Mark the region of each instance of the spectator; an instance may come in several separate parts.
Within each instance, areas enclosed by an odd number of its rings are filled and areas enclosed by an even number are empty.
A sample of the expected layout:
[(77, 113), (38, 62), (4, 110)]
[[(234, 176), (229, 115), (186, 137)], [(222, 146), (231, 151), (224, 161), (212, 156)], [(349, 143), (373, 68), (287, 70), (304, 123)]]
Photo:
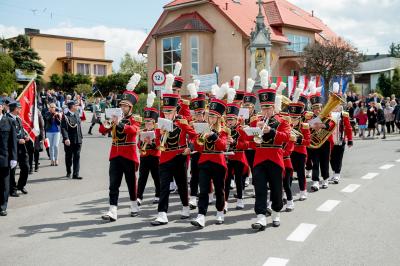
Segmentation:
[[(367, 111), (368, 121), (368, 136), (366, 137), (370, 137), (371, 136), (370, 132), (373, 131), (373, 137), (375, 137), (375, 132), (377, 121), (377, 112), (376, 103), (374, 102), (369, 102), (370, 106)], [(379, 136), (379, 131), (378, 134)]]
[(100, 102), (100, 98), (96, 98), (95, 103), (93, 103), (92, 107), (93, 117), (92, 115), (91, 125), (88, 132), (89, 135), (92, 135), (92, 130), (96, 123), (100, 125), (101, 125), (101, 115)]
[(377, 111), (377, 126), (378, 134), (382, 133), (382, 139), (384, 139), (386, 138), (385, 127), (386, 122), (385, 119), (384, 111), (382, 107), (381, 103), (377, 103), (376, 105)]
[(395, 102), (397, 103), (394, 109), (394, 112), (393, 112), (395, 116), (395, 123), (400, 133), (400, 105), (398, 101)]
[(56, 104), (52, 103), (48, 112), (46, 113), (45, 118), (45, 123), (46, 135), (49, 140), (50, 158), (52, 167), (53, 166), (57, 166), (58, 164), (58, 148), (60, 140), (60, 126), (62, 117), (62, 113), (58, 112), (57, 113)]
[[(393, 113), (394, 109), (390, 104), (390, 102), (387, 102), (384, 109), (384, 113), (386, 124), (386, 129), (388, 134), (392, 133), (391, 132), (391, 125), (394, 121), (394, 115)], [(392, 132), (394, 132), (394, 128), (393, 127)]]
[(362, 107), (357, 115), (353, 116), (358, 120), (359, 134), (359, 135), (363, 140), (365, 137), (365, 131), (367, 127), (368, 116), (365, 111), (366, 110), (365, 107)]
[(355, 129), (356, 122), (354, 116), (355, 108), (354, 110), (353, 104), (350, 100), (347, 105), (346, 110), (349, 113), (350, 123), (355, 137), (357, 133), (356, 131), (356, 127)]
[(396, 130), (395, 123), (395, 117), (396, 115), (395, 110), (396, 104), (397, 106), (396, 100), (391, 100), (390, 102), (390, 106), (393, 110), (392, 115), (392, 119), (390, 124), (391, 128), (391, 130), (394, 134)]

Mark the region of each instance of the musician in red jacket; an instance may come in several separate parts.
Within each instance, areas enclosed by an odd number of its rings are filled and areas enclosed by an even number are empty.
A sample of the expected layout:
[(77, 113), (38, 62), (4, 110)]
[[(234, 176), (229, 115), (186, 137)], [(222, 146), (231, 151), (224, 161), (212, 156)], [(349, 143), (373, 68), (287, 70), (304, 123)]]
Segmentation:
[(297, 173), (298, 182), (300, 190), (300, 195), (299, 200), (303, 201), (307, 199), (307, 183), (306, 179), (305, 170), (307, 155), (307, 148), (310, 144), (310, 131), (308, 123), (303, 123), (304, 115), (304, 109), (308, 103), (308, 99), (306, 95), (302, 94), (302, 89), (297, 88), (293, 96), (292, 103), (289, 104), (289, 114), (291, 118), (291, 122), (293, 126), (293, 129), (302, 134), (301, 136), (297, 136), (296, 142), (294, 144), (294, 149), (290, 155), (293, 168), (293, 171)]
[(230, 181), (233, 180), (235, 181), (237, 192), (237, 202), (236, 209), (244, 209), (244, 203), (243, 198), (244, 184), (243, 175), (246, 164), (246, 159), (245, 152), (249, 146), (247, 139), (248, 138), (242, 127), (238, 122), (238, 116), (240, 108), (240, 105), (233, 103), (227, 105), (226, 118), (227, 126), (230, 130), (231, 140), (232, 142), (229, 146), (229, 152), (233, 152), (234, 154), (228, 156), (228, 174), (225, 185), (225, 209), (228, 209), (228, 202), (230, 190)]
[[(159, 202), (160, 192), (159, 165), (160, 158), (161, 152), (157, 148), (159, 145), (159, 139), (152, 139), (148, 136), (141, 140), (140, 139), (138, 146), (140, 150), (140, 165), (139, 170), (138, 189), (137, 193), (138, 197), (138, 201), (139, 207), (143, 199), (143, 195), (146, 185), (149, 173), (151, 173), (154, 182), (155, 188), (155, 196), (153, 200), (153, 204), (157, 204)], [(144, 134), (144, 132), (151, 132), (155, 133), (158, 129), (154, 128), (158, 119), (159, 114), (157, 109), (153, 108), (154, 98), (157, 96), (152, 92), (148, 94), (147, 101), (147, 106), (144, 110), (145, 127), (141, 134)]]
[(338, 184), (340, 179), (340, 174), (342, 166), (343, 155), (345, 150), (346, 142), (347, 142), (348, 147), (352, 147), (353, 143), (352, 135), (352, 129), (349, 117), (349, 113), (343, 111), (343, 106), (338, 106), (332, 113), (332, 117), (337, 124), (336, 129), (332, 132), (333, 144), (330, 162), (333, 173), (333, 175), (330, 179), (331, 183)]
[(254, 230), (265, 230), (266, 226), (267, 200), (268, 189), (267, 184), (268, 182), (271, 193), (273, 223), (273, 227), (280, 227), (280, 218), (279, 213), (283, 207), (282, 194), (282, 176), (284, 168), (282, 145), (290, 140), (290, 126), (288, 121), (275, 113), (274, 110), (276, 91), (275, 89), (270, 88), (268, 89), (262, 89), (258, 91), (262, 115), (260, 119), (257, 123), (262, 132), (260, 136), (256, 136), (255, 140), (257, 144), (254, 161), (254, 170), (253, 175), (255, 190), (255, 211), (257, 215), (257, 221), (251, 225)]
[(217, 211), (216, 220), (216, 224), (224, 224), (224, 206), (225, 202), (224, 195), (224, 187), (227, 168), (224, 152), (226, 151), (227, 146), (228, 132), (222, 125), (221, 118), (226, 108), (225, 102), (223, 101), (218, 96), (210, 102), (208, 118), (207, 119), (211, 132), (201, 134), (195, 142), (195, 149), (201, 153), (199, 161), (199, 184), (200, 190), (198, 206), (198, 217), (192, 221), (191, 224), (202, 229), (205, 225), (205, 215), (206, 215), (209, 203), (209, 198), (210, 182), (212, 180), (216, 197), (216, 207)]
[(190, 149), (187, 144), (187, 137), (190, 139), (194, 139), (197, 135), (193, 128), (188, 123), (187, 119), (177, 119), (177, 108), (179, 97), (179, 95), (170, 93), (171, 92), (170, 85), (166, 84), (167, 91), (168, 93), (163, 95), (163, 111), (166, 119), (172, 121), (173, 125), (172, 131), (169, 132), (164, 129), (157, 131), (156, 137), (160, 142), (159, 148), (161, 151), (159, 171), (160, 171), (160, 198), (158, 206), (158, 216), (151, 224), (154, 226), (164, 225), (168, 223), (167, 213), (169, 204), (170, 186), (170, 181), (174, 178), (177, 186), (181, 201), (183, 206), (181, 214), (181, 219), (186, 219), (190, 217), (190, 211), (188, 201), (188, 194), (187, 173), (186, 162), (187, 156), (190, 152)]
[(127, 185), (131, 203), (130, 213), (132, 217), (138, 216), (139, 210), (136, 192), (136, 173), (139, 163), (137, 152), (137, 147), (136, 138), (140, 128), (140, 119), (134, 117), (132, 113), (133, 106), (138, 102), (138, 96), (132, 91), (125, 91), (122, 96), (122, 100), (120, 101), (119, 105), (123, 113), (123, 118), (115, 117), (112, 118), (111, 126), (109, 125), (102, 124), (99, 129), (100, 133), (104, 135), (108, 134), (111, 130), (112, 134), (112, 144), (110, 154), (110, 164), (109, 173), (110, 177), (109, 198), (110, 207), (108, 212), (101, 219), (112, 222), (117, 220), (117, 209), (119, 193), (119, 188), (124, 174)]

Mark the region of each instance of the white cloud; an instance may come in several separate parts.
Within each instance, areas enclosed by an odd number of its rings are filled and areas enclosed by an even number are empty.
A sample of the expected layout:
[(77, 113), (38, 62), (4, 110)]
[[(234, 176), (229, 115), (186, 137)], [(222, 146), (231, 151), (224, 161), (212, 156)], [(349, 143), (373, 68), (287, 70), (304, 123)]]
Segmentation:
[[(114, 69), (118, 69), (121, 57), (127, 52), (137, 57), (137, 52), (146, 37), (146, 33), (139, 30), (132, 30), (124, 28), (115, 28), (103, 26), (85, 27), (73, 27), (68, 21), (59, 25), (59, 27), (46, 29), (41, 29), (41, 33), (78, 37), (100, 39), (105, 40), (106, 54), (106, 58), (114, 60), (113, 65)], [(15, 36), (19, 34), (23, 33), (23, 29), (10, 26), (5, 26), (0, 24), (0, 35), (6, 38)]]

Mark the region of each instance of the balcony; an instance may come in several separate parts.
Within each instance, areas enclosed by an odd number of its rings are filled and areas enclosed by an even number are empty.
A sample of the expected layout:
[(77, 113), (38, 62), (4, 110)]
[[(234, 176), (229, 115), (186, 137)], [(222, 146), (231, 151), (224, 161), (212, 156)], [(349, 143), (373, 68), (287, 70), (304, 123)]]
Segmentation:
[(284, 58), (301, 57), (303, 54), (303, 52), (298, 52), (288, 49), (285, 47), (286, 48), (281, 48), (279, 52), (279, 56), (280, 58)]

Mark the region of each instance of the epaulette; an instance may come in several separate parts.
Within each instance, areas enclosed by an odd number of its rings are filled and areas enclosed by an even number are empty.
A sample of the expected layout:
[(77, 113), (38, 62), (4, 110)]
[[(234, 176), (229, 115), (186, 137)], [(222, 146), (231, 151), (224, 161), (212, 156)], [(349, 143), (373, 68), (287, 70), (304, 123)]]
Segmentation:
[(142, 123), (142, 121), (143, 121), (141, 116), (139, 115), (133, 115), (134, 120), (137, 122)]
[(349, 113), (344, 111), (342, 113), (343, 117), (349, 117)]
[(307, 129), (311, 128), (310, 127), (309, 123), (302, 123), (302, 128)]
[(190, 106), (188, 105), (190, 105), (190, 101), (185, 99), (182, 99), (182, 104)]
[(179, 123), (181, 124), (188, 125), (188, 121), (185, 119), (179, 119)]
[(281, 114), (280, 118), (289, 122), (291, 121), (291, 120), (290, 116), (282, 115)]

